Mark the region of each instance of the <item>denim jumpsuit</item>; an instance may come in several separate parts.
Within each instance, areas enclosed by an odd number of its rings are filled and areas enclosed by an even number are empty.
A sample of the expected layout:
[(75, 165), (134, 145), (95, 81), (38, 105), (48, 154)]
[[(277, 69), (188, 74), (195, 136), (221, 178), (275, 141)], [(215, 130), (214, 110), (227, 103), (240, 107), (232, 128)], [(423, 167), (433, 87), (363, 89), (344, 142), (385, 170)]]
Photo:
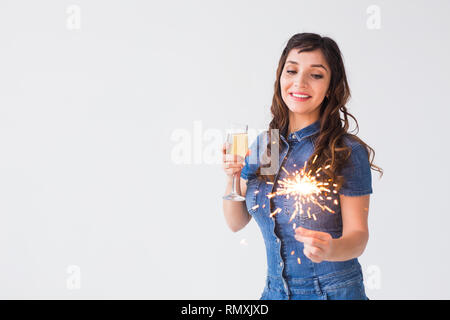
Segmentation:
[[(333, 239), (342, 237), (342, 219), (338, 195), (359, 196), (372, 193), (371, 171), (366, 150), (359, 144), (346, 136), (344, 142), (352, 148), (351, 155), (341, 173), (344, 177), (345, 181), (338, 193), (325, 203), (334, 213), (329, 212), (314, 204), (308, 204), (309, 209), (305, 208), (303, 214), (297, 214), (293, 220), (288, 222), (295, 207), (295, 198), (279, 195), (269, 199), (268, 194), (276, 191), (281, 180), (288, 177), (286, 171), (290, 173), (303, 168), (304, 163), (314, 151), (315, 138), (320, 128), (320, 122), (316, 122), (291, 134), (286, 138), (280, 134), (282, 146), (279, 156), (279, 164), (273, 185), (256, 178), (255, 171), (260, 165), (259, 161), (268, 144), (264, 138), (265, 133), (260, 134), (250, 147), (250, 155), (245, 158), (245, 164), (241, 172), (241, 177), (247, 180), (246, 205), (249, 212), (257, 223), (262, 233), (265, 244), (268, 268), (265, 287), (260, 299), (265, 300), (360, 299), (366, 300), (362, 271), (357, 258), (341, 262), (323, 261), (315, 264), (303, 254), (303, 243), (296, 240), (294, 226), (330, 233)], [(281, 208), (281, 212), (271, 217), (276, 208)], [(309, 215), (304, 212), (309, 211)]]

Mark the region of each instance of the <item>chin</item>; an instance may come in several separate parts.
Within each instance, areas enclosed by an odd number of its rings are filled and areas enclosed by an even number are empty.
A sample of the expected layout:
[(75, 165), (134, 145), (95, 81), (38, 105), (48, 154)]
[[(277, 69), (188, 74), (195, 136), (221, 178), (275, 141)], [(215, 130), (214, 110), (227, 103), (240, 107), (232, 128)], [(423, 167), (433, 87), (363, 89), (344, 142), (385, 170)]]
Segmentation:
[(290, 111), (297, 114), (308, 114), (315, 110), (313, 109), (315, 108), (304, 106), (295, 106), (287, 105), (287, 106), (289, 110)]

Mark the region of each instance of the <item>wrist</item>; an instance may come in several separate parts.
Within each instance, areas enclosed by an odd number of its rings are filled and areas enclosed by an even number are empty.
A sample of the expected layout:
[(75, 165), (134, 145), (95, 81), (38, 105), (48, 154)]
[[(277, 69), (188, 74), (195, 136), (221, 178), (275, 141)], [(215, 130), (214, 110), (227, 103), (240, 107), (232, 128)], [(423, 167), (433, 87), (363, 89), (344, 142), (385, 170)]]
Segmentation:
[(238, 182), (240, 178), (240, 174), (234, 174), (236, 175), (227, 176), (227, 181), (231, 183), (232, 183), (233, 179), (234, 176), (236, 180), (236, 182)]
[(332, 261), (340, 261), (338, 258), (339, 247), (340, 247), (341, 242), (341, 238), (334, 238), (336, 239), (331, 239), (330, 243), (330, 247), (326, 258), (325, 260)]
[(366, 232), (351, 232), (339, 238), (333, 239), (331, 240), (329, 253), (328, 255), (329, 260), (337, 262), (342, 261), (346, 261), (355, 258), (359, 257), (363, 252), (367, 243), (368, 236)]

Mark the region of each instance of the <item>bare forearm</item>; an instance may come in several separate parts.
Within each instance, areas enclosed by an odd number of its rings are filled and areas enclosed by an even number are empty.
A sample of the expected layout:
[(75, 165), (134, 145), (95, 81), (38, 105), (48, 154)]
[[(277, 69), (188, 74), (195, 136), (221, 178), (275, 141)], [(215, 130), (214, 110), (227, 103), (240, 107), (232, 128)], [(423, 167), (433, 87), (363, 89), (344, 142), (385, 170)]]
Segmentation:
[(364, 251), (368, 240), (368, 232), (362, 231), (354, 231), (339, 238), (332, 240), (332, 249), (329, 257), (325, 260), (332, 261), (346, 261), (355, 258), (359, 257)]

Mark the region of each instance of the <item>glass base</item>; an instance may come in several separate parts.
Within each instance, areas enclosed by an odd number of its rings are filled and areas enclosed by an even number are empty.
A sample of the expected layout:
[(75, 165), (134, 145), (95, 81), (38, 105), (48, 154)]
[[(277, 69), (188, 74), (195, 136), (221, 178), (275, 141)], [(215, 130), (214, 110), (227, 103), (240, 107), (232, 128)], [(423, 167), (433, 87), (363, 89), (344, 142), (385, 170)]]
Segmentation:
[(245, 197), (243, 197), (240, 195), (236, 193), (231, 193), (223, 197), (224, 200), (239, 201), (245, 201)]

